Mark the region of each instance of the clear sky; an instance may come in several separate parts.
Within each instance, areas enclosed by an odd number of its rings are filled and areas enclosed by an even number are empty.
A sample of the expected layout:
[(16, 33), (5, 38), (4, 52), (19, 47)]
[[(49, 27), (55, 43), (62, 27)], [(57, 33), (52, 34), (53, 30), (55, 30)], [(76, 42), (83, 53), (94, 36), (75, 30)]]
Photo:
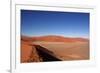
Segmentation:
[(89, 37), (89, 13), (85, 13), (71, 12), (64, 12), (48, 11), (44, 11), (28, 10), (21, 10), (21, 35), (32, 36), (37, 36), (52, 35), (56, 35), (68, 37), (85, 37), (85, 38)]

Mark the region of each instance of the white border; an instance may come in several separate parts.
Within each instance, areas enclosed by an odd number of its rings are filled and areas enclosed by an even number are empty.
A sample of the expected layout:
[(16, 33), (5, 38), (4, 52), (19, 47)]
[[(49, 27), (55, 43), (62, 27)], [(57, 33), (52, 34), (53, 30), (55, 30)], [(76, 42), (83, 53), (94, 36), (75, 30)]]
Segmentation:
[[(12, 28), (12, 44), (11, 48), (12, 47), (11, 51), (12, 55), (10, 56), (12, 56), (11, 63), (11, 70), (12, 72), (16, 72), (16, 73), (20, 71), (31, 71), (46, 70), (59, 69), (70, 68), (75, 67), (73, 68), (85, 67), (95, 65), (95, 52), (94, 54), (95, 50), (95, 42), (94, 38), (96, 38), (95, 33), (94, 35), (95, 31), (95, 15), (94, 8), (91, 7), (87, 8), (89, 7), (80, 6), (82, 7), (77, 6), (79, 7), (75, 6), (54, 6), (50, 5), (52, 6), (42, 5), (31, 5), (27, 4), (29, 5), (25, 4), (16, 4), (14, 8), (13, 8), (14, 10), (12, 14), (12, 24), (13, 24), (11, 28)], [(58, 62), (54, 62), (38, 63), (33, 63), (21, 64), (20, 61), (20, 9), (33, 10), (43, 10), (56, 11), (71, 12), (79, 12), (90, 13), (90, 60), (86, 60), (74, 61), (68, 61)]]

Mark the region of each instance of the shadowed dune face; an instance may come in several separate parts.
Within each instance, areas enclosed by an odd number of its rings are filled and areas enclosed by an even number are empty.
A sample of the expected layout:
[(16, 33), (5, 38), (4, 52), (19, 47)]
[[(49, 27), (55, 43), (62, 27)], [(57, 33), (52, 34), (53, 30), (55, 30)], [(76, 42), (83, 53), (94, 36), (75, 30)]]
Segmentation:
[(52, 36), (45, 36), (37, 37), (33, 37), (21, 36), (21, 63), (25, 63), (36, 62), (44, 62), (44, 60), (42, 59), (46, 58), (42, 55), (41, 57), (41, 55), (37, 49), (36, 49), (35, 45), (39, 45), (45, 48), (46, 49), (40, 48), (44, 50), (47, 49), (47, 50), (52, 52), (53, 56), (55, 56), (57, 58), (63, 60), (61, 61), (78, 60), (88, 60), (89, 58), (89, 41), (88, 39), (80, 38), (71, 38), (59, 36), (54, 36), (50, 35)]

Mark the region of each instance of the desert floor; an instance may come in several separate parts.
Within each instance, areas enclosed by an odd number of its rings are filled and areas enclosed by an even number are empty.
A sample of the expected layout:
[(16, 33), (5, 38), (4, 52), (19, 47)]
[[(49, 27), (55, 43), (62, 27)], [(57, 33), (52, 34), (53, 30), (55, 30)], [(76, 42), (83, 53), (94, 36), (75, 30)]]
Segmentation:
[(39, 42), (34, 42), (32, 43), (37, 44), (43, 47), (52, 52), (52, 54), (56, 56), (56, 57), (61, 59), (62, 60), (66, 60), (64, 61), (69, 60), (84, 60), (89, 59), (89, 43), (87, 42), (77, 42), (71, 43), (73, 42), (68, 43), (62, 42), (47, 42), (37, 41)]

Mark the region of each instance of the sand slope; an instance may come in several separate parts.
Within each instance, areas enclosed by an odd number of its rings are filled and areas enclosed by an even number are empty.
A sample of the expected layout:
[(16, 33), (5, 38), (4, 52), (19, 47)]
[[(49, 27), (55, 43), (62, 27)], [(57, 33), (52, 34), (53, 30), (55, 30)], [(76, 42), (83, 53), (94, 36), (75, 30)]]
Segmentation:
[(33, 62), (42, 62), (43, 60), (42, 56), (41, 58), (40, 56), (34, 45), (41, 45), (41, 46), (46, 48), (48, 50), (52, 52), (53, 52), (54, 55), (62, 60), (66, 61), (67, 60), (88, 60), (89, 58), (89, 41), (88, 39), (80, 38), (74, 38), (66, 37), (58, 36), (50, 35), (48, 36), (43, 36), (33, 37), (21, 36), (21, 62), (23, 63), (30, 62), (28, 63)]

